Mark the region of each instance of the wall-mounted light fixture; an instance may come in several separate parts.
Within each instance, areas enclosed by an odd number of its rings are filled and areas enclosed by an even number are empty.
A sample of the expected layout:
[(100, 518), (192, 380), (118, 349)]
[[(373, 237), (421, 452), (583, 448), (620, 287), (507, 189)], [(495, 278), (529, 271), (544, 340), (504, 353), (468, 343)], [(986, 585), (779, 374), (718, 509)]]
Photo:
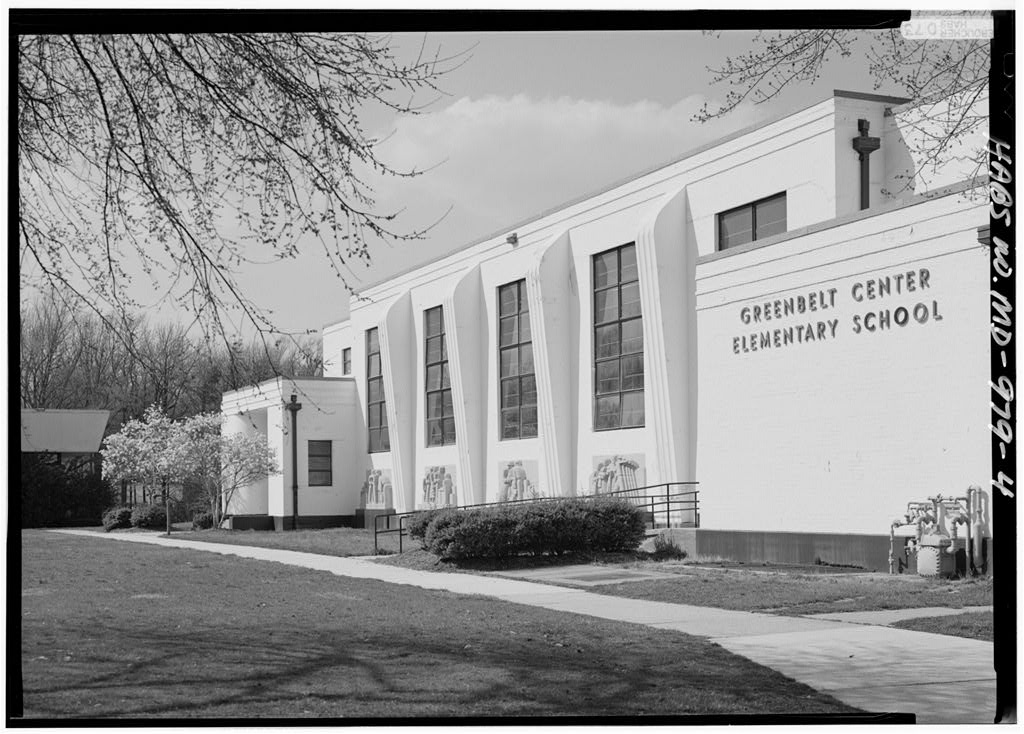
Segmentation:
[(506, 241), (509, 244), (514, 247), (518, 245), (518, 237), (517, 233), (513, 232), (513, 233), (507, 236)]
[(866, 119), (858, 119), (858, 126), (859, 136), (852, 139), (853, 150), (859, 154), (860, 170), (860, 206), (861, 210), (869, 208), (870, 202), (869, 181), (870, 177), (869, 168), (869, 155), (880, 148), (880, 139), (876, 137), (868, 137), (869, 123)]

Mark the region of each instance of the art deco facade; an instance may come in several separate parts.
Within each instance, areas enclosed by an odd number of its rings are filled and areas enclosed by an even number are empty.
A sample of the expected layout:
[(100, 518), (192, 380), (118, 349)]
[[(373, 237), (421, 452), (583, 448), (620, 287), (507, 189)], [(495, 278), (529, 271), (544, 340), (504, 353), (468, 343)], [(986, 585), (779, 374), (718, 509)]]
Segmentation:
[(699, 481), (702, 526), (724, 530), (883, 533), (908, 500), (989, 484), (987, 291), (986, 207), (969, 166), (952, 162), (915, 179), (917, 135), (924, 134), (897, 99), (838, 91), (818, 104), (689, 153), (677, 160), (363, 290), (352, 301), (348, 320), (324, 328), (325, 380), (279, 381), (224, 396), (228, 430), (265, 430), (283, 459), (284, 472), (236, 497), (232, 510), (240, 516), (274, 517), (286, 525), (292, 510), (289, 396), (294, 392), (304, 407), (297, 414), (298, 513), (303, 519), (359, 523), (373, 512), (599, 492), (679, 481)]

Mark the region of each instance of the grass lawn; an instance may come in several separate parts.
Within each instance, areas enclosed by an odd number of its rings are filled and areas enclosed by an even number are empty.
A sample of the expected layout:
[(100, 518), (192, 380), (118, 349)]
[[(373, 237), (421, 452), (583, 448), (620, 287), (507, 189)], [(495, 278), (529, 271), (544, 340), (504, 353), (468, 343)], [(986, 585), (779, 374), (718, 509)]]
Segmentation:
[[(917, 576), (840, 572), (834, 568), (820, 573), (774, 567), (727, 565), (703, 566), (677, 561), (636, 561), (627, 554), (617, 554), (598, 560), (602, 565), (660, 572), (667, 578), (590, 586), (587, 591), (615, 596), (745, 611), (765, 611), (792, 616), (818, 613), (928, 607), (960, 607), (992, 604), (992, 578), (956, 580), (927, 579)], [(443, 562), (421, 549), (383, 558), (379, 562), (424, 570), (482, 572), (529, 566), (548, 567), (562, 563), (587, 562), (567, 556), (554, 562), (543, 559), (516, 559), (518, 563), (495, 564), (486, 562), (467, 564)], [(545, 583), (559, 583), (546, 578)]]
[[(516, 558), (498, 563), (491, 561), (444, 562), (418, 548), (418, 541), (407, 538), (406, 553), (381, 557), (379, 562), (422, 570), (475, 573), (522, 568), (596, 562), (611, 566), (642, 569), (671, 574), (671, 578), (594, 586), (588, 590), (609, 595), (748, 611), (766, 611), (788, 615), (936, 606), (953, 608), (992, 604), (992, 578), (960, 580), (927, 579), (919, 576), (858, 573), (827, 567), (807, 571), (776, 566), (750, 566), (726, 564), (701, 565), (688, 561), (637, 561), (634, 554), (606, 554), (598, 557)], [(176, 538), (277, 548), (340, 556), (373, 554), (373, 531), (345, 528), (291, 532), (268, 532), (213, 530), (175, 533)], [(381, 548), (397, 552), (397, 538), (381, 536)]]
[(992, 578), (954, 580), (928, 579), (917, 576), (878, 574), (817, 574), (778, 570), (764, 571), (741, 568), (705, 568), (675, 563), (641, 564), (643, 568), (671, 572), (674, 578), (595, 586), (592, 591), (609, 595), (748, 611), (767, 611), (787, 615), (927, 607), (955, 607), (992, 604)]
[[(282, 532), (266, 531), (209, 529), (211, 530), (174, 532), (173, 536), (178, 539), (273, 548), (335, 556), (361, 556), (374, 554), (373, 529), (329, 528), (330, 529), (288, 531)], [(379, 544), (382, 551), (398, 553), (398, 537), (381, 535)]]
[(675, 632), (369, 580), (344, 578), (270, 562), (37, 531), (23, 531), (21, 659), (25, 714), (29, 718), (103, 717), (352, 717), (630, 715), (705, 713), (822, 713), (855, 711), (835, 700), (702, 639)]
[(403, 554), (384, 555), (373, 560), (378, 563), (419, 570), (449, 573), (486, 573), (519, 569), (546, 568), (594, 563), (609, 566), (631, 565), (635, 562), (636, 554), (626, 553), (572, 554), (560, 556), (519, 556), (499, 560), (485, 559), (467, 559), (456, 562), (443, 560), (419, 547), (418, 541), (414, 540)]
[(982, 640), (994, 642), (993, 612), (977, 612), (946, 616), (921, 618), (900, 621), (890, 626), (899, 628)]

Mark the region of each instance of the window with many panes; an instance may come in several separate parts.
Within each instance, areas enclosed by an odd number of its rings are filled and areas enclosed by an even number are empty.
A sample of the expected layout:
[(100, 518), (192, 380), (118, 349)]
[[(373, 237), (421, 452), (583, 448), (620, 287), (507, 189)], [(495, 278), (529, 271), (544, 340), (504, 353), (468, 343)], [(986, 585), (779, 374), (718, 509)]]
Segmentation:
[(786, 231), (786, 193), (779, 194), (738, 207), (718, 214), (718, 232), (719, 250), (724, 250)]
[(426, 424), (427, 446), (453, 445), (456, 441), (452, 391), (451, 389), (445, 335), (443, 307), (437, 306), (424, 312), (425, 324)]
[(347, 375), (351, 374), (351, 348), (344, 348), (342, 351), (342, 363), (343, 375)]
[(367, 364), (366, 362), (368, 449), (369, 453), (390, 451), (388, 426), (378, 333), (377, 327), (366, 331), (366, 344)]
[(308, 486), (330, 486), (332, 482), (332, 442), (328, 440), (309, 440), (308, 445)]
[(597, 431), (644, 426), (644, 369), (642, 321), (636, 247), (632, 243), (593, 256), (594, 364), (594, 427)]
[(502, 286), (498, 289), (499, 317), (498, 338), (500, 382), (500, 435), (502, 439), (517, 439), (537, 436), (537, 395), (531, 336), (531, 331), (525, 279)]

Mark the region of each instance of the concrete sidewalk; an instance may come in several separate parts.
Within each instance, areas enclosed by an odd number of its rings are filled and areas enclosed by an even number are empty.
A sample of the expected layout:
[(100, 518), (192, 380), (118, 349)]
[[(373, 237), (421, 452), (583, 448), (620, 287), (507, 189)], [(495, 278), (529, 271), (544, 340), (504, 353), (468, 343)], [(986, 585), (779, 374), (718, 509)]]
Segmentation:
[(321, 570), (340, 576), (369, 579), (471, 595), (482, 595), (515, 603), (680, 631), (711, 639), (726, 648), (864, 710), (878, 712), (913, 712), (919, 723), (992, 723), (995, 710), (995, 679), (992, 643), (832, 619), (782, 616), (622, 598), (506, 577), (420, 571), (376, 563), (367, 559), (334, 557), (301, 552), (183, 540), (139, 533), (102, 533), (80, 530), (56, 530), (71, 535), (206, 551)]
[(948, 616), (954, 616), (969, 613), (993, 612), (993, 606), (967, 606), (959, 608), (937, 607), (927, 607), (908, 609), (894, 609), (874, 611), (825, 613), (809, 615), (804, 615), (808, 618), (848, 622), (857, 624), (890, 625), (905, 620), (921, 618)]

